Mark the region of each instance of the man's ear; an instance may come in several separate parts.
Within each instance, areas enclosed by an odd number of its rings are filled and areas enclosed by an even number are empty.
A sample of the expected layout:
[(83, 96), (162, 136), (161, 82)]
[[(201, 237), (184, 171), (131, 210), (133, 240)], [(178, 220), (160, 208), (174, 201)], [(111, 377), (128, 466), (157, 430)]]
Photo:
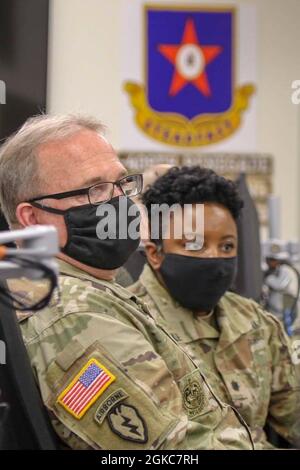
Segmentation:
[(164, 255), (156, 244), (148, 240), (145, 244), (145, 250), (148, 262), (155, 271), (159, 270), (164, 258)]
[(16, 211), (16, 216), (18, 221), (21, 226), (25, 227), (38, 224), (38, 220), (37, 220), (35, 208), (30, 204), (26, 202), (22, 202), (17, 206)]

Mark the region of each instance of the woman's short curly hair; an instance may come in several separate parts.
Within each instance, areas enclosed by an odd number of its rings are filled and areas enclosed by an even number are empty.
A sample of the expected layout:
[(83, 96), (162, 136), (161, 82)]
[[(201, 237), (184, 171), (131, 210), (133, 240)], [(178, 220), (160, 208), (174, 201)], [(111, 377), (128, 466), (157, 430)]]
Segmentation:
[(236, 185), (233, 181), (227, 179), (217, 174), (213, 170), (194, 165), (196, 166), (173, 167), (166, 173), (158, 179), (155, 182), (143, 195), (143, 202), (150, 214), (152, 204), (166, 204), (170, 205), (177, 204), (182, 205), (187, 204), (212, 202), (221, 204), (229, 210), (235, 220), (237, 220), (243, 206), (243, 202), (238, 193)]

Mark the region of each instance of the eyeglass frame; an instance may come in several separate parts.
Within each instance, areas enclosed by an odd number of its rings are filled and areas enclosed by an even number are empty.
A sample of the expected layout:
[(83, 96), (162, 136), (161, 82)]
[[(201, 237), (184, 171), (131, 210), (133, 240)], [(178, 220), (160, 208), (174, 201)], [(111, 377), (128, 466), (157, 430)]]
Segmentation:
[(58, 200), (67, 198), (78, 195), (87, 194), (89, 203), (90, 205), (95, 206), (99, 205), (103, 203), (107, 202), (113, 198), (111, 197), (108, 199), (101, 201), (98, 203), (91, 203), (90, 198), (89, 191), (93, 188), (98, 186), (101, 184), (113, 184), (112, 197), (114, 192), (114, 187), (117, 186), (122, 192), (124, 196), (126, 196), (120, 184), (122, 180), (134, 176), (140, 177), (141, 183), (141, 188), (138, 192), (134, 197), (141, 193), (143, 186), (143, 174), (139, 173), (135, 174), (131, 174), (125, 176), (119, 180), (114, 182), (110, 181), (103, 181), (85, 188), (65, 192), (50, 194), (29, 199), (25, 202), (31, 203), (39, 201), (45, 199), (54, 199)]

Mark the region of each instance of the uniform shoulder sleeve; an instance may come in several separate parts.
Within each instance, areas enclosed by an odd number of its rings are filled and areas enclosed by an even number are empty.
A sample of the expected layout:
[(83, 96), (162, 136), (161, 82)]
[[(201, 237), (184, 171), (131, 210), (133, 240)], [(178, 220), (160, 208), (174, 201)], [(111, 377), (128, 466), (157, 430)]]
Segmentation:
[[(139, 380), (130, 367), (130, 360), (122, 364), (108, 353), (101, 343), (96, 341), (77, 358), (71, 344), (61, 352), (48, 368), (46, 378), (50, 391), (46, 403), (62, 440), (71, 446), (75, 444), (77, 449), (81, 439), (92, 448), (99, 449), (143, 449), (158, 448), (164, 441), (170, 432), (176, 428), (179, 422), (174, 405), (180, 398), (180, 394), (175, 385), (172, 388), (172, 378), (156, 354), (150, 350), (137, 356), (132, 355), (131, 363), (138, 360), (142, 366), (144, 362), (145, 373), (149, 373), (149, 379)], [(162, 405), (164, 390), (169, 390), (171, 395), (169, 404)], [(151, 378), (160, 376), (161, 385), (155, 387), (149, 380)], [(79, 440), (76, 444), (74, 434)]]

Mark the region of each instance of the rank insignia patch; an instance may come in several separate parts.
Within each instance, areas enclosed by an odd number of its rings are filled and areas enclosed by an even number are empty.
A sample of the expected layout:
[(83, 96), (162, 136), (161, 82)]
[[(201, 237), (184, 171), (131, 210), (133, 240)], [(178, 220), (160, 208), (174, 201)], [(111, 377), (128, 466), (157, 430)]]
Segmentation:
[(235, 9), (176, 8), (145, 6), (145, 84), (126, 82), (125, 88), (135, 113), (135, 121), (138, 127), (151, 138), (169, 145), (191, 147), (213, 144), (231, 136), (241, 125), (243, 112), (248, 108), (250, 98), (254, 91), (254, 86), (250, 83), (239, 86), (235, 84)]
[(204, 393), (201, 389), (200, 385), (198, 381), (194, 379), (195, 380), (189, 380), (185, 386), (183, 390), (184, 405), (190, 417), (193, 418), (199, 414), (202, 410), (205, 402), (204, 397)]
[(109, 414), (107, 418), (110, 427), (112, 431), (123, 439), (134, 442), (139, 443), (147, 443), (148, 439), (148, 430), (146, 424), (136, 408), (130, 405), (124, 404), (120, 404), (115, 407)]
[(96, 359), (92, 358), (87, 363), (80, 371), (77, 375), (58, 397), (57, 402), (62, 406), (77, 419), (81, 419), (87, 411), (98, 398), (109, 386), (116, 378), (113, 374), (108, 371), (103, 365), (99, 363)]

